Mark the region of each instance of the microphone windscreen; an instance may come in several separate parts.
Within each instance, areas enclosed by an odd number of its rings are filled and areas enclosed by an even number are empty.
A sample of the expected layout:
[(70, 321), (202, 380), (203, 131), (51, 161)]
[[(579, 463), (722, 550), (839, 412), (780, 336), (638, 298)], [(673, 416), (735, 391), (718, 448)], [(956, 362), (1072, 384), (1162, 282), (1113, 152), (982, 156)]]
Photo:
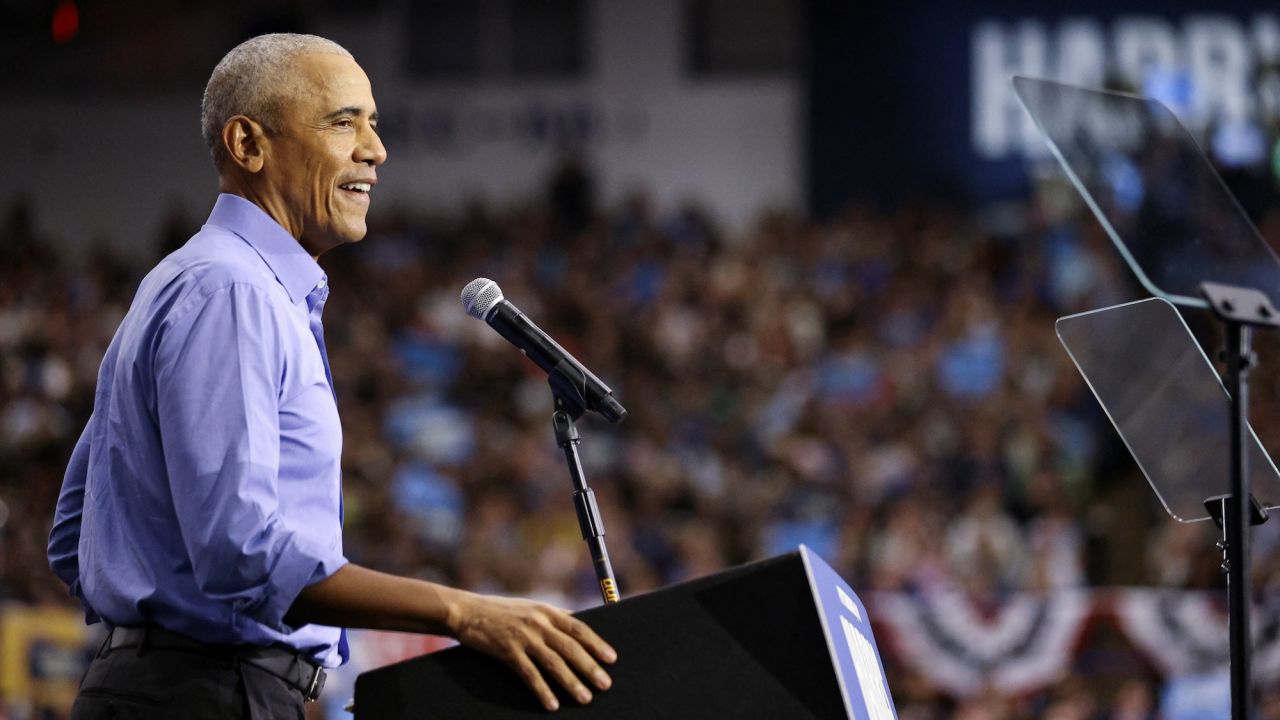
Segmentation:
[(461, 293), (461, 300), (467, 313), (479, 319), (484, 320), (494, 306), (504, 299), (503, 293), (496, 282), (486, 278), (476, 278), (465, 286)]

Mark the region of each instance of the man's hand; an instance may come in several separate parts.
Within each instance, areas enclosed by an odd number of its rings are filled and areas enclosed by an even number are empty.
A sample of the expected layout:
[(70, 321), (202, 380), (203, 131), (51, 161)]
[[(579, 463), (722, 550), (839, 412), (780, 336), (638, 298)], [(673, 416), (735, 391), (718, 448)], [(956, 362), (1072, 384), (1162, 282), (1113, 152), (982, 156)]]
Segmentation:
[(600, 691), (608, 688), (612, 682), (597, 660), (613, 664), (617, 653), (586, 625), (559, 608), (525, 600), (481, 595), (429, 582), (386, 574), (348, 563), (332, 575), (303, 589), (288, 611), (284, 621), (293, 626), (314, 623), (341, 627), (378, 629), (450, 635), (470, 647), (500, 659), (512, 667), (537, 695), (548, 711), (558, 709), (558, 702), (543, 677), (539, 666), (582, 703), (591, 701), (591, 692), (578, 676), (588, 678)]
[(549, 711), (558, 710), (559, 704), (538, 666), (582, 704), (592, 700), (592, 693), (578, 676), (586, 677), (598, 690), (607, 690), (612, 680), (598, 662), (614, 663), (617, 653), (589, 627), (564, 611), (545, 604), (519, 599), (462, 593), (451, 607), (446, 623), (452, 634), (463, 644), (495, 657), (508, 664), (534, 692)]

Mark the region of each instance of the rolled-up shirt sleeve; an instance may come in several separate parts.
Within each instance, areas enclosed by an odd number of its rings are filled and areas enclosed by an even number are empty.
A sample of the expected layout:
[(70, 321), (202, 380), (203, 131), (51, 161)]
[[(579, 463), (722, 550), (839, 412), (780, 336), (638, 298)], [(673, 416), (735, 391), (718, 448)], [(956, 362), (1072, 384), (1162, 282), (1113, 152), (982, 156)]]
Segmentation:
[(283, 617), (304, 587), (334, 573), (346, 562), (339, 550), (308, 539), (282, 519), (279, 488), (281, 387), (287, 361), (281, 340), (287, 309), (273, 304), (265, 290), (248, 283), (234, 283), (213, 290), (173, 313), (155, 348), (156, 407), (166, 468), (181, 534), (200, 592), (231, 607), (235, 624), (246, 618), (287, 633)]

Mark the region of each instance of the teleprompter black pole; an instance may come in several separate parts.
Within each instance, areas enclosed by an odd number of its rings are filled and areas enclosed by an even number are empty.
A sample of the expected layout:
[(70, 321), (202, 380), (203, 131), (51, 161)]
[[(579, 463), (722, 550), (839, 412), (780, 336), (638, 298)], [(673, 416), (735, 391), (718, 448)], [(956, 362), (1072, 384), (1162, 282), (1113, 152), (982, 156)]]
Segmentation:
[(1253, 364), (1252, 341), (1252, 327), (1228, 319), (1226, 323), (1226, 360), (1229, 390), (1231, 398), (1231, 492), (1226, 501), (1223, 530), (1226, 542), (1230, 653), (1231, 657), (1231, 696), (1233, 720), (1253, 720), (1253, 702), (1251, 688), (1251, 639), (1249, 610), (1251, 594), (1250, 563), (1250, 537), (1251, 521), (1246, 512), (1251, 490), (1247, 447), (1248, 374)]
[(574, 488), (573, 498), (582, 535), (588, 545), (604, 603), (611, 604), (619, 601), (620, 596), (604, 539), (605, 532), (593, 491), (587, 485), (578, 450), (581, 440), (572, 416), (561, 407), (553, 413), (553, 425), (557, 444), (562, 448), (569, 468)]
[(1250, 574), (1250, 535), (1252, 526), (1267, 521), (1267, 513), (1252, 496), (1248, 457), (1250, 438), (1248, 430), (1248, 374), (1257, 362), (1252, 347), (1253, 328), (1280, 328), (1280, 314), (1267, 295), (1254, 289), (1204, 281), (1199, 288), (1225, 329), (1224, 361), (1226, 365), (1224, 382), (1230, 396), (1230, 495), (1206, 499), (1206, 506), (1223, 530), (1226, 560), (1223, 567), (1228, 585), (1232, 720), (1254, 720), (1251, 677), (1252, 636), (1250, 630), (1251, 579)]

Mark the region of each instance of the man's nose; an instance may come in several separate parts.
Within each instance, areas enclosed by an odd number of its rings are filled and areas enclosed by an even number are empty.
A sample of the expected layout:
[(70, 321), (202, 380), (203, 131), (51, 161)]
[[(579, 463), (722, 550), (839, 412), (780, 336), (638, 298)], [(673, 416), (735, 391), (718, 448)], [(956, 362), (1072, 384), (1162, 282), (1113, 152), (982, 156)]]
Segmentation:
[(355, 158), (357, 162), (365, 163), (373, 167), (383, 164), (387, 158), (387, 153), (375, 129), (369, 128), (357, 148)]

